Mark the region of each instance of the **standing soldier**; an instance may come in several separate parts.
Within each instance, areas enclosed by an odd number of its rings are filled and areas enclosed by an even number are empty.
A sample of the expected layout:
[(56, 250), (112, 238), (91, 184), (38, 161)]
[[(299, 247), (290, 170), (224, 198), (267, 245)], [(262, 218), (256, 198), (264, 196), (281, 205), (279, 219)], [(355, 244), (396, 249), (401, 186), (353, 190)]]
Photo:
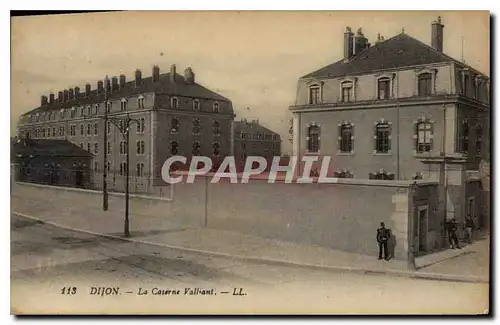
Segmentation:
[(455, 243), (456, 248), (457, 248), (461, 249), (457, 235), (456, 230), (457, 232), (457, 223), (455, 218), (454, 218), (449, 222), (448, 227), (448, 233), (450, 248), (454, 249), (455, 248), (454, 245)]
[(380, 226), (382, 227), (378, 229), (377, 230), (377, 234), (376, 238), (378, 243), (379, 249), (379, 255), (378, 259), (381, 260), (383, 257), (386, 261), (387, 260), (389, 259), (388, 252), (388, 247), (387, 243), (390, 235), (389, 236), (389, 231), (385, 226), (384, 222), (381, 222)]
[(466, 231), (467, 231), (468, 242), (471, 243), (472, 243), (472, 236), (475, 225), (473, 220), (470, 214), (467, 214), (465, 222)]

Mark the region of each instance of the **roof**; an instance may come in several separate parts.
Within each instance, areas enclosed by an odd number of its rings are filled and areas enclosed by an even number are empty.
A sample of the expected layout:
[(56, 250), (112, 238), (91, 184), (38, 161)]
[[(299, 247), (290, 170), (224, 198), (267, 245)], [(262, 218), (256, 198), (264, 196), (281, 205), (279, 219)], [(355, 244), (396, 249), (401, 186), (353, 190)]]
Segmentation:
[(234, 130), (235, 134), (239, 133), (244, 132), (248, 134), (260, 133), (275, 134), (279, 137), (281, 136), (277, 133), (269, 129), (255, 121), (247, 122), (249, 121), (235, 121), (234, 124)]
[(17, 155), (30, 156), (39, 156), (77, 157), (93, 157), (93, 154), (66, 140), (38, 139), (19, 139), (12, 144), (12, 158), (19, 156)]
[[(184, 76), (175, 73), (175, 82), (171, 82), (170, 73), (160, 74), (158, 82), (153, 82), (152, 76), (148, 77), (142, 78), (142, 83), (136, 87), (135, 80), (129, 81), (119, 90), (108, 93), (108, 100), (115, 100), (134, 95), (149, 92), (154, 92), (160, 94), (164, 94), (182, 96), (204, 99), (210, 99), (220, 101), (230, 102), (230, 100), (212, 91), (197, 83), (186, 83)], [(85, 92), (81, 89), (79, 95), (75, 100), (71, 100), (63, 103), (54, 103), (36, 108), (25, 114), (48, 111), (54, 109), (69, 108), (76, 106), (90, 105), (104, 101), (104, 93), (97, 94), (97, 89), (92, 89), (89, 96), (85, 98)]]
[(453, 62), (462, 66), (467, 66), (465, 63), (458, 61), (426, 44), (404, 33), (400, 34), (372, 46), (362, 51), (357, 54), (346, 63), (341, 60), (306, 75), (300, 78), (329, 78), (364, 73), (410, 66), (447, 62)]

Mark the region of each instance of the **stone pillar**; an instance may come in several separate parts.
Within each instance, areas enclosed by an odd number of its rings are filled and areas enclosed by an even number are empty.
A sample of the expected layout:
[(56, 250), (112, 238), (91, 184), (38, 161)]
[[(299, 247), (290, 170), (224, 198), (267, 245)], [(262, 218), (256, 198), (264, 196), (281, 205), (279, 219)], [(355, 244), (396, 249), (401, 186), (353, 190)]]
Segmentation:
[(409, 229), (411, 229), (409, 214), (409, 193), (408, 188), (399, 188), (397, 193), (392, 196), (392, 203), (395, 204), (393, 213), (391, 215), (392, 225), (393, 223), (392, 234), (396, 240), (396, 246), (394, 251), (395, 259), (402, 260), (408, 260), (409, 253), (410, 249), (409, 244)]

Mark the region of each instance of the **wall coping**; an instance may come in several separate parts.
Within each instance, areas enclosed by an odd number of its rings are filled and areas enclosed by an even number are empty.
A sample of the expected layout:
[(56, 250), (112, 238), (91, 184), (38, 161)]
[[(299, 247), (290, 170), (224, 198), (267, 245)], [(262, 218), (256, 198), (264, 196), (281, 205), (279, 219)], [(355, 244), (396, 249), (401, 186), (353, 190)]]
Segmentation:
[[(62, 191), (73, 192), (96, 194), (102, 195), (102, 190), (94, 190), (78, 188), (58, 186), (56, 186), (41, 184), (25, 182), (21, 182), (17, 181), (16, 184), (18, 185), (32, 187), (53, 189)], [(156, 197), (130, 193), (129, 196), (131, 198), (135, 198), (147, 200), (160, 201), (167, 201), (169, 202), (173, 200), (171, 197)], [(109, 197), (110, 196), (125, 197), (125, 193), (117, 192), (108, 192)]]

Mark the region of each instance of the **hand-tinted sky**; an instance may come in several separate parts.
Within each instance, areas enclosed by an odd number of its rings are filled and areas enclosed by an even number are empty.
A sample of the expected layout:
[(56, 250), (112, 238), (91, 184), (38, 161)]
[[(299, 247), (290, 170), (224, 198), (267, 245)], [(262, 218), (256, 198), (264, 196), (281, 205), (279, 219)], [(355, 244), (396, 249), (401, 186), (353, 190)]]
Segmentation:
[(138, 12), (99, 13), (32, 17), (17, 17), (12, 19), (12, 80), (11, 135), (15, 134), (15, 125), (19, 115), (39, 105), (41, 95), (76, 86), (82, 88), (89, 81), (94, 89), (98, 79), (124, 73), (130, 81), (136, 68), (142, 69), (144, 76), (149, 76), (153, 65), (158, 64), (162, 72), (167, 72), (171, 64), (176, 64), (179, 72), (191, 65), (199, 83), (231, 99), (238, 119), (245, 117), (249, 119), (258, 118), (262, 124), (280, 133), (283, 137), (285, 152), (291, 147), (287, 139), (289, 113), (288, 108), (294, 101), (298, 78), (341, 58), (343, 54), (343, 31), (347, 25), (354, 29), (361, 28), (373, 44), (378, 33), (388, 38), (400, 33), (403, 26), (406, 33), (430, 45), (431, 23), (440, 14), (444, 25), (444, 52), (457, 59), (461, 58), (463, 36), (463, 56), (466, 63), (488, 75), (490, 67), (489, 44), (489, 12), (159, 12)]

